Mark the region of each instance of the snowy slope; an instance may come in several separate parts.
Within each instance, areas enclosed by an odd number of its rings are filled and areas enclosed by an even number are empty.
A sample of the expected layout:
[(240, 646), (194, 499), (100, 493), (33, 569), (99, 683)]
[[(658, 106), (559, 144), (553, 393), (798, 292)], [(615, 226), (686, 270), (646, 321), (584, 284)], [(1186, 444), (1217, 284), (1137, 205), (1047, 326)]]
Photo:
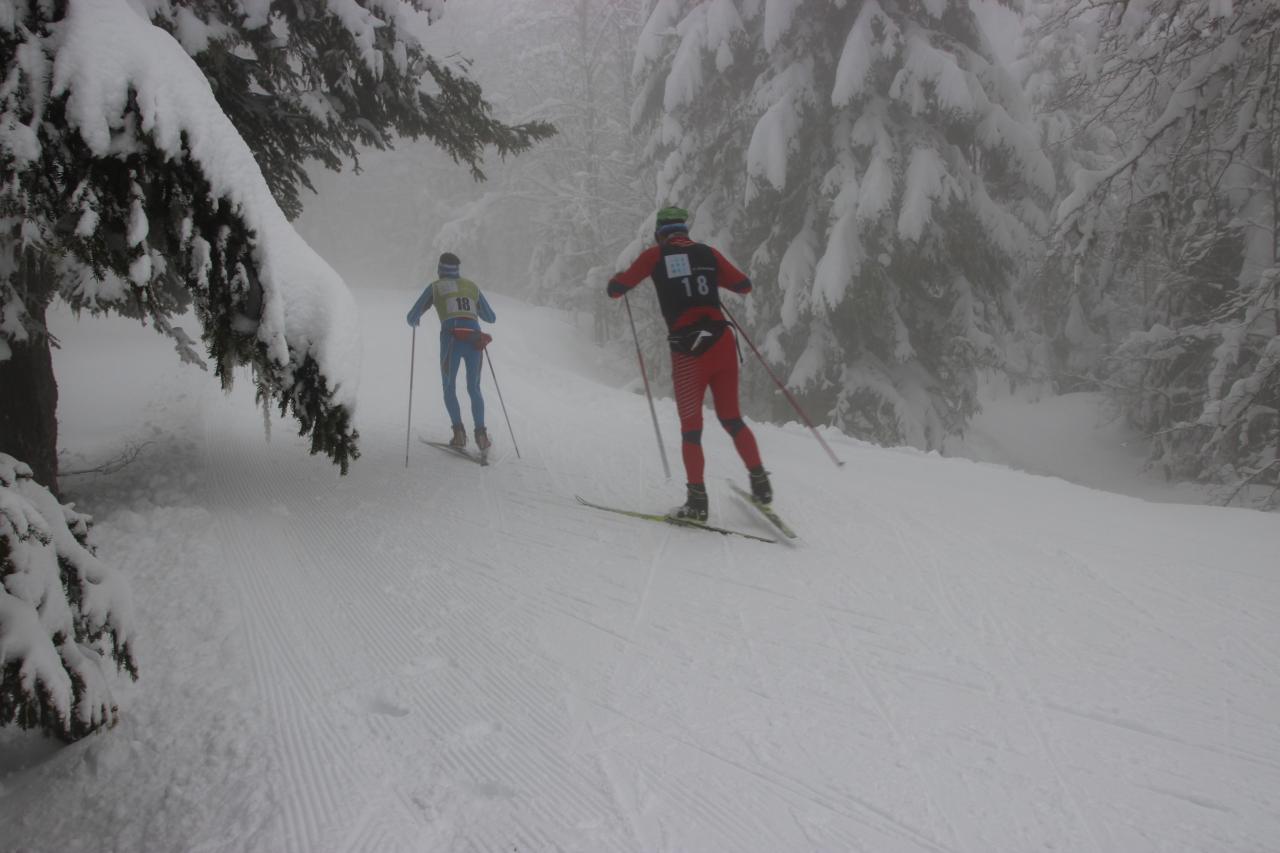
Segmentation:
[[(627, 360), (598, 352), (563, 316), (498, 297), (493, 359), (523, 458), (515, 456), (490, 375), (484, 377), (497, 463), (486, 470), (412, 440), (405, 468), (410, 292), (358, 292), (366, 338), (358, 418), (364, 455), (343, 479), (275, 417), (269, 443), (247, 382), (226, 400), (207, 375), (178, 363), (159, 339), (123, 321), (59, 322), (65, 468), (88, 467), (115, 455), (128, 439), (147, 441), (137, 462), (112, 475), (67, 477), (84, 510), (97, 513), (100, 552), (132, 576), (142, 626), (141, 683), (123, 688), (124, 720), (116, 729), (55, 753), (9, 734), (0, 743), (0, 846), (8, 850), (495, 851), (1276, 851), (1280, 842), (1280, 519), (1247, 511), (1149, 503), (991, 465), (869, 446), (829, 434), (846, 467), (837, 470), (802, 427), (757, 428), (781, 507), (804, 537), (797, 546), (761, 544), (606, 515), (574, 504), (574, 493), (634, 508), (664, 509), (681, 497), (674, 406), (663, 399), (658, 412), (676, 478), (664, 483), (645, 398), (620, 390), (634, 379)], [(431, 322), (418, 332), (414, 434), (445, 435)], [(727, 439), (710, 420), (705, 439), (710, 477), (743, 476)], [(768, 531), (711, 479), (714, 521), (762, 533)]]

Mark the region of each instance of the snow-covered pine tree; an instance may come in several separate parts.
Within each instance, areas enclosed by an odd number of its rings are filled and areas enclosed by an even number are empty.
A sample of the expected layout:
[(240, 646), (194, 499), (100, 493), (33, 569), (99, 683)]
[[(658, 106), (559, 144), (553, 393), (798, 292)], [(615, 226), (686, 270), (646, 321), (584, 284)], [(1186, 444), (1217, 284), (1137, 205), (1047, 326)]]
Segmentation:
[(995, 60), (967, 2), (959, 0), (853, 0), (837, 4), (784, 0), (659, 0), (639, 40), (635, 68), (642, 86), (635, 110), (636, 124), (652, 129), (652, 152), (659, 169), (658, 200), (682, 203), (693, 210), (693, 234), (750, 260), (749, 272), (758, 285), (743, 320), (759, 331), (768, 358), (791, 369), (786, 382), (805, 396), (815, 414), (858, 436), (884, 443), (938, 447), (945, 436), (961, 429), (975, 408), (976, 370), (1001, 363), (1012, 311), (1010, 276), (1030, 239), (1027, 223), (1043, 223), (1039, 200), (1052, 194), (1053, 177), (1018, 84)]
[[(1092, 232), (1086, 249), (1046, 233), (1046, 252), (1027, 282), (1027, 309), (1046, 338), (1045, 363), (1058, 391), (1106, 388), (1111, 354), (1132, 331), (1147, 328), (1150, 309), (1163, 274), (1147, 247), (1157, 236), (1156, 223), (1130, 210), (1120, 195), (1100, 195), (1091, 214)], [(1040, 0), (1027, 4), (1021, 58), (1018, 65), (1058, 181), (1056, 196), (1059, 201), (1072, 194), (1076, 173), (1104, 171), (1115, 159), (1118, 135), (1133, 119), (1123, 115), (1101, 116), (1091, 76), (1096, 66), (1096, 40), (1090, 27), (1079, 26), (1071, 12), (1075, 7), (1058, 0)]]
[(217, 376), (229, 386), (234, 365), (252, 365), (260, 396), (292, 412), (312, 439), (312, 450), (325, 452), (344, 468), (356, 454), (356, 435), (351, 425), (356, 375), (349, 363), (359, 354), (349, 295), (340, 279), (298, 238), (275, 203), (251, 154), (218, 106), (202, 73), (169, 35), (148, 23), (125, 0), (87, 0), (70, 4), (24, 3), (0, 30), (6, 84), (0, 94), (0, 360), (0, 448), (30, 464), (38, 481), (56, 492), (56, 388), (44, 319), (49, 302), (60, 296), (78, 310), (115, 311), (150, 319), (157, 329), (173, 333), (181, 355), (199, 362), (190, 342), (170, 321), (193, 305)]
[[(1033, 370), (1044, 371), (1058, 392), (1094, 387), (1096, 371), (1105, 352), (1113, 324), (1115, 304), (1108, 299), (1109, 269), (1098, 263), (1083, 275), (1069, 254), (1057, 249), (1049, 232), (1038, 234), (1038, 251), (1030, 260), (1020, 297), (1036, 343)], [(1106, 128), (1088, 123), (1090, 103), (1070, 82), (1089, 59), (1089, 46), (1078, 32), (1049, 30), (1047, 22), (1056, 18), (1060, 5), (1054, 0), (1032, 0), (1024, 5), (1016, 60), (1011, 70), (1023, 84), (1056, 178), (1055, 201), (1070, 192), (1070, 176), (1079, 167), (1096, 167), (1101, 161), (1110, 139)]]
[(301, 212), (300, 187), (312, 188), (305, 169), (314, 161), (336, 171), (349, 161), (357, 164), (360, 148), (388, 149), (399, 139), (428, 139), (483, 181), (482, 163), (487, 149), (504, 156), (528, 149), (532, 143), (553, 133), (542, 120), (510, 125), (496, 119), (478, 83), (469, 76), (465, 65), (428, 54), (415, 34), (444, 11), (444, 0), (351, 0), (343, 5), (323, 0), (266, 3), (243, 0), (161, 0), (148, 5), (154, 23), (170, 31), (194, 58), (209, 80), (219, 103), (254, 153), (280, 206), (292, 220)]
[(134, 631), (130, 592), (121, 574), (96, 558), (88, 542), (89, 518), (62, 504), (48, 490), (34, 481), (30, 467), (0, 452), (0, 726), (15, 724), (71, 741), (113, 722), (117, 714), (106, 675), (108, 660), (136, 679), (137, 670), (130, 646)]
[(1143, 321), (1113, 350), (1106, 377), (1132, 423), (1153, 436), (1153, 461), (1171, 477), (1280, 483), (1280, 227), (1275, 210), (1280, 200), (1280, 100), (1276, 96), (1280, 67), (1280, 8), (1267, 0), (1146, 0), (1092, 4), (1088, 9), (1065, 6), (1053, 29), (1083, 33), (1095, 53), (1095, 61), (1070, 81), (1094, 99), (1093, 121), (1117, 133), (1109, 163), (1075, 172), (1073, 192), (1058, 207), (1062, 233), (1073, 249), (1082, 275), (1102, 260), (1117, 267), (1121, 284), (1147, 291), (1127, 297), (1144, 305)]

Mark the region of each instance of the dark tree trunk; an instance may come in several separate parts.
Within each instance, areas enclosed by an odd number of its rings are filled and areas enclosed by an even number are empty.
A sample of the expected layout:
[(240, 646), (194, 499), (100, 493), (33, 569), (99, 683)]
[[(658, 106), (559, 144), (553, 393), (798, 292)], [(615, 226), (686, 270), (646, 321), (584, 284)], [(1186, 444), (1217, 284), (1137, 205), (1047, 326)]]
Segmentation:
[[(52, 365), (50, 339), (47, 334), (39, 334), (24, 342), (11, 342), (12, 356), (0, 363), (0, 450), (29, 465), (36, 481), (57, 494), (57, 388)], [(36, 328), (44, 330), (45, 306), (41, 300), (27, 307)]]

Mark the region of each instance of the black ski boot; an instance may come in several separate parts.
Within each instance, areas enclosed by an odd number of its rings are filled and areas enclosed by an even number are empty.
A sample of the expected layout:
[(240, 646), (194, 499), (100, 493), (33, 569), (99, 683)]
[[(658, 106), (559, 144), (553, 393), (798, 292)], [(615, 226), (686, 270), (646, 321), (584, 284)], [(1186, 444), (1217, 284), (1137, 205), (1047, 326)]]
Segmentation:
[(491, 446), (491, 441), (488, 435), (486, 428), (482, 427), (477, 427), (474, 432), (474, 436), (477, 448), (483, 452), (488, 450)]
[(771, 504), (773, 494), (767, 472), (762, 466), (749, 471), (749, 477), (752, 495), (755, 501), (763, 505)]
[(448, 443), (450, 447), (460, 448), (464, 448), (467, 442), (465, 428), (461, 425), (453, 425), (452, 430), (452, 437)]
[(685, 504), (672, 510), (669, 514), (672, 518), (698, 522), (706, 522), (708, 518), (708, 495), (704, 484), (695, 484), (689, 483), (687, 487), (687, 499)]

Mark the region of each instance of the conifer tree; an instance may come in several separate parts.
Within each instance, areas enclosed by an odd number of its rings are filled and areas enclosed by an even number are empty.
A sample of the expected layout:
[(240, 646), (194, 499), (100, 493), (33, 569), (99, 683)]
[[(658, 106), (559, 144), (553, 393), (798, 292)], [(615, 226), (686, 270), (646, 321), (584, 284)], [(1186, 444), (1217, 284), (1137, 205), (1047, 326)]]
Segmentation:
[(758, 285), (742, 317), (756, 329), (769, 359), (790, 369), (788, 384), (804, 394), (814, 414), (856, 435), (883, 443), (938, 447), (946, 436), (961, 430), (975, 408), (976, 372), (1003, 364), (1014, 312), (1011, 277), (1030, 238), (1027, 225), (1046, 226), (1041, 206), (1053, 191), (1053, 177), (1017, 82), (997, 63), (966, 1), (885, 2), (858, 0), (838, 5), (762, 0), (750, 2), (659, 0), (638, 43), (636, 66), (642, 87), (635, 111), (639, 126), (648, 127), (659, 176), (658, 198), (693, 209), (693, 233), (749, 260), (748, 272)]
[(1104, 162), (1074, 171), (1072, 192), (1059, 205), (1060, 234), (1078, 282), (1100, 269), (1109, 273), (1121, 304), (1139, 305), (1099, 372), (1132, 424), (1153, 437), (1153, 462), (1172, 478), (1280, 483), (1280, 256), (1280, 223), (1275, 212), (1280, 194), (1280, 101), (1276, 96), (1280, 67), (1280, 8), (1266, 0), (1220, 3), (1209, 0), (1146, 0), (1096, 3), (1084, 9), (1067, 3), (1048, 22), (1045, 39), (1084, 38), (1094, 60), (1065, 81), (1089, 107), (1086, 120), (1115, 134)]

